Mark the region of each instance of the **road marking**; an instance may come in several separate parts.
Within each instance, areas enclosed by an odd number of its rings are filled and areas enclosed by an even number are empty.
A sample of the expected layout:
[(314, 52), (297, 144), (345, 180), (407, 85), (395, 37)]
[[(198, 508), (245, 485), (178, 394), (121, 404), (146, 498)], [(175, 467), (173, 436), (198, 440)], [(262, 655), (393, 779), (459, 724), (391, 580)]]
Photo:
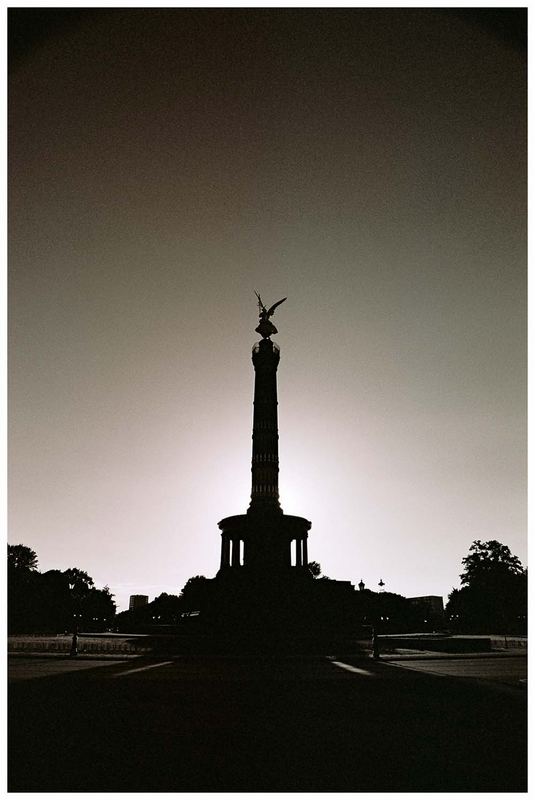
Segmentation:
[(374, 673), (368, 671), (363, 669), (352, 666), (338, 661), (332, 660), (331, 663), (341, 668), (351, 672), (363, 675), (374, 677)]
[(161, 662), (125, 671), (118, 673), (114, 676), (117, 677), (135, 673), (156, 668), (159, 667), (175, 663), (172, 661), (167, 661), (165, 662)]

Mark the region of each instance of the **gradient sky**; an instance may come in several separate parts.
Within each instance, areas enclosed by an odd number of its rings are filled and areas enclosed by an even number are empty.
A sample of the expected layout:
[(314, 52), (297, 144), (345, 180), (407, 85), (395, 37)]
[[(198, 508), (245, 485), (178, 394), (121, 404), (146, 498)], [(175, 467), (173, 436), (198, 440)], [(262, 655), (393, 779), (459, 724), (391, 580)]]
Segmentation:
[(526, 180), (525, 52), (518, 38), (495, 26), (495, 12), (424, 9), (130, 9), (14, 13), (10, 84), (9, 479), (10, 542), (27, 544), (37, 552), (40, 570), (77, 566), (114, 592), (121, 611), (132, 593), (178, 592), (192, 574), (215, 575), (220, 553), (219, 519), (245, 511), (249, 503), (253, 377), (250, 357), (257, 321), (254, 288), (268, 304), (288, 296), (274, 317), (281, 354), (279, 373), (280, 491), (283, 510), (312, 520), (308, 553), (330, 577), (364, 583), (406, 595), (447, 594), (460, 583), (461, 561), (474, 539), (499, 539), (526, 563)]

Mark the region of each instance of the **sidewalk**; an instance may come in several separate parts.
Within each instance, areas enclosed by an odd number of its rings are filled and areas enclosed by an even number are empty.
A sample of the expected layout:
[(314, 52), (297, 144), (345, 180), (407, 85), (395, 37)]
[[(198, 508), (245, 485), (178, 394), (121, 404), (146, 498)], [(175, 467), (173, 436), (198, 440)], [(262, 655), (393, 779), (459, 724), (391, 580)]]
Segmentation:
[[(449, 653), (434, 651), (427, 651), (399, 650), (395, 653), (388, 653), (380, 654), (379, 660), (386, 661), (393, 660), (397, 661), (404, 660), (428, 660), (467, 659), (522, 657), (528, 658), (526, 649), (516, 649), (499, 651), (495, 650), (479, 653), (477, 652)], [(370, 652), (369, 658), (373, 657)]]
[(16, 651), (8, 651), (8, 658), (20, 659), (18, 658), (77, 660), (98, 660), (121, 661), (131, 659), (139, 659), (148, 654), (114, 653), (89, 653), (80, 652), (75, 656), (70, 656), (69, 651), (59, 651), (31, 650), (23, 651), (20, 650)]
[[(495, 651), (480, 653), (448, 653), (428, 651), (418, 651), (404, 650), (396, 653), (390, 653), (380, 654), (379, 659), (374, 659), (372, 653), (359, 651), (350, 653), (302, 656), (277, 654), (277, 658), (290, 658), (296, 660), (307, 658), (321, 658), (326, 657), (331, 659), (346, 660), (353, 662), (366, 663), (372, 660), (376, 662), (402, 661), (449, 660), (484, 659), (498, 659), (516, 657), (528, 658), (526, 650), (508, 651)], [(135, 653), (117, 652), (85, 652), (79, 649), (78, 655), (71, 657), (68, 650), (18, 649), (8, 651), (8, 658), (82, 659), (99, 660), (118, 660), (152, 658), (211, 658), (228, 660), (235, 658), (240, 659), (266, 657), (252, 654), (244, 654), (226, 655), (215, 653), (196, 654), (188, 653), (142, 652)]]

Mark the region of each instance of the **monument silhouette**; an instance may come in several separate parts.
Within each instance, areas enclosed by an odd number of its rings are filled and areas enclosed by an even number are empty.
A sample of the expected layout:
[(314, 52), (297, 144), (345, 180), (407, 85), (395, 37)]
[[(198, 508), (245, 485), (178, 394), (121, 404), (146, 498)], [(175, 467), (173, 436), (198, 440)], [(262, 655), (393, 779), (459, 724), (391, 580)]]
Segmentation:
[(253, 346), (252, 359), (255, 376), (254, 389), (250, 504), (246, 512), (222, 519), (218, 524), (221, 534), (221, 557), (219, 571), (211, 583), (208, 618), (227, 642), (255, 644), (263, 642), (272, 647), (275, 641), (285, 646), (322, 647), (330, 637), (350, 636), (356, 624), (355, 590), (350, 582), (314, 578), (308, 567), (308, 538), (311, 522), (303, 517), (285, 514), (280, 506), (279, 489), (277, 370), (280, 359), (280, 349), (270, 338), (278, 332), (270, 318), (286, 297), (267, 309), (257, 293), (260, 322), (255, 330), (263, 337)]
[(275, 309), (285, 298), (266, 310), (259, 295), (260, 322), (256, 330), (264, 338), (253, 346), (252, 358), (255, 374), (251, 472), (252, 476), (251, 499), (247, 513), (226, 518), (218, 522), (221, 530), (221, 570), (243, 568), (251, 572), (286, 571), (293, 566), (298, 569), (308, 568), (307, 538), (311, 523), (303, 517), (284, 515), (279, 501), (278, 478), (279, 469), (278, 448), (278, 425), (277, 370), (280, 358), (280, 348), (269, 338), (278, 331), (269, 319)]

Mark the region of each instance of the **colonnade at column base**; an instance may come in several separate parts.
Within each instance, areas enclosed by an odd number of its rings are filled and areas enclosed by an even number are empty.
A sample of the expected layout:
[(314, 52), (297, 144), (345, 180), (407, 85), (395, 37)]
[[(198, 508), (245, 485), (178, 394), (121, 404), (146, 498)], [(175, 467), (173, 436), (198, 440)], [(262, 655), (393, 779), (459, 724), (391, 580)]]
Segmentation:
[(212, 584), (212, 604), (206, 620), (221, 641), (227, 641), (230, 648), (255, 647), (269, 651), (275, 648), (292, 650), (295, 642), (315, 642), (318, 647), (325, 647), (332, 637), (350, 636), (357, 625), (355, 613), (355, 589), (349, 582), (315, 580), (308, 569), (308, 533), (312, 524), (307, 519), (256, 506), (247, 513), (225, 518), (218, 523), (221, 533), (221, 566)]
[(218, 523), (221, 533), (221, 570), (243, 568), (259, 571), (266, 570), (270, 571), (295, 567), (306, 567), (308, 560), (307, 538), (311, 523), (304, 518), (281, 513), (268, 513), (251, 512), (226, 518)]

